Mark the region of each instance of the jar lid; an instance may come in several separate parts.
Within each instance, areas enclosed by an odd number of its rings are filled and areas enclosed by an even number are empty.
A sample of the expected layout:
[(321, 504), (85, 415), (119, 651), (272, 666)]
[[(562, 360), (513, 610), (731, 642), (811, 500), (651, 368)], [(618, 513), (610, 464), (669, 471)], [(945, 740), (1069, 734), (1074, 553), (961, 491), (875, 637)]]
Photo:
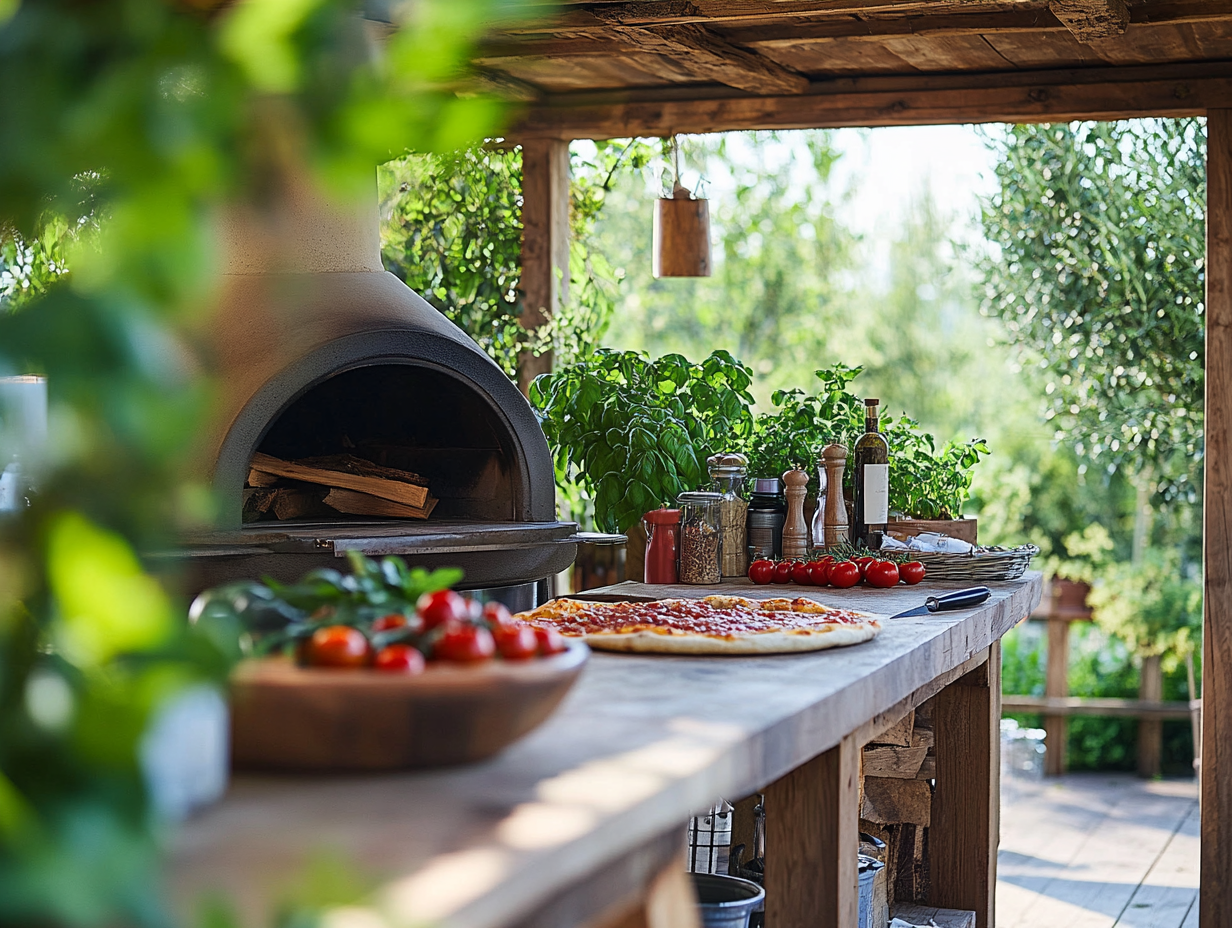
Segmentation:
[(756, 478), (754, 482), (753, 492), (758, 494), (779, 495), (782, 493), (782, 486), (780, 478), (776, 477), (770, 478)]
[(643, 518), (647, 522), (651, 524), (662, 525), (679, 523), (681, 518), (681, 511), (678, 509), (660, 508), (646, 513)]
[(683, 504), (689, 503), (693, 504), (714, 503), (722, 501), (724, 497), (723, 494), (710, 491), (687, 491), (680, 494), (677, 498), (677, 502)]

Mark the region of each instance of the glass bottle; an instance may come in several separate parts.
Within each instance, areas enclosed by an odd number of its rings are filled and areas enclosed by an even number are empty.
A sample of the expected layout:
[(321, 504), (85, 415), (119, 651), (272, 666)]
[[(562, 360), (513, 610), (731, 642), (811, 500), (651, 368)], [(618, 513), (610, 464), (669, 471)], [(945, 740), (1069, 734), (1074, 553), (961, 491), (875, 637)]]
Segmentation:
[(680, 550), (678, 576), (680, 584), (717, 584), (722, 576), (720, 559), (721, 541), (720, 505), (723, 494), (712, 492), (699, 491), (682, 493), (677, 499), (681, 512)]
[(870, 548), (870, 541), (879, 541), (881, 529), (888, 521), (888, 444), (879, 431), (879, 399), (865, 399), (865, 432), (856, 442), (853, 451), (853, 483), (854, 493), (851, 531), (853, 543)]
[(722, 536), (721, 551), (721, 571), (724, 578), (746, 576), (748, 568), (748, 555), (746, 539), (746, 523), (748, 504), (743, 495), (747, 472), (747, 458), (740, 454), (725, 454), (711, 456), (707, 462), (713, 489), (723, 496), (719, 505)]
[(746, 528), (746, 542), (753, 558), (779, 558), (782, 554), (782, 532), (786, 517), (786, 504), (781, 481), (778, 477), (755, 479), (747, 515)]
[(681, 514), (680, 509), (658, 509), (645, 514), (644, 519), (647, 535), (647, 543), (645, 551), (645, 563), (644, 582), (648, 584), (672, 584), (678, 581), (677, 565), (679, 553), (679, 541)]

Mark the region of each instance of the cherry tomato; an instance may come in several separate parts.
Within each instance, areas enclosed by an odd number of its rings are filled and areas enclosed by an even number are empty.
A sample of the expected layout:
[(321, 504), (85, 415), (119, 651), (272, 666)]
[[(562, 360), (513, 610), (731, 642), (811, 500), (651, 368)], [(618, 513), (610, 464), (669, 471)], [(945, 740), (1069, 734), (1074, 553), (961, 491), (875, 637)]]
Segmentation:
[(378, 632), (389, 631), (398, 628), (406, 627), (408, 623), (406, 616), (398, 613), (393, 613), (375, 619), (372, 624), (372, 632)]
[(899, 571), (897, 565), (890, 561), (882, 560), (876, 560), (867, 566), (865, 579), (870, 585), (881, 588), (889, 588), (897, 585), (899, 581)]
[(921, 563), (917, 561), (902, 563), (898, 568), (901, 580), (908, 585), (913, 585), (919, 583), (924, 579), (926, 572), (925, 566)]
[(469, 618), (469, 607), (465, 598), (450, 589), (423, 594), (417, 602), (417, 610), (422, 618), (425, 629), (431, 629), (452, 621), (460, 622)]
[(829, 581), (829, 569), (831, 565), (823, 561), (816, 561), (809, 564), (809, 573), (811, 585), (823, 586), (827, 585)]
[(753, 583), (762, 585), (771, 583), (774, 578), (775, 566), (774, 562), (764, 559), (753, 560), (749, 567), (748, 576)]
[(811, 576), (809, 572), (809, 562), (799, 561), (793, 564), (791, 577), (792, 581), (798, 584), (807, 585), (812, 585)]
[(421, 673), (425, 668), (425, 661), (422, 653), (412, 646), (404, 644), (392, 644), (380, 650), (374, 658), (373, 665), (376, 670), (393, 673), (412, 675)]
[(773, 579), (773, 583), (787, 583), (792, 580), (793, 562), (789, 561), (781, 561), (775, 564)]
[(335, 625), (318, 629), (313, 633), (306, 649), (308, 663), (317, 667), (357, 668), (367, 664), (370, 656), (370, 648), (367, 638), (358, 630), (349, 626)]
[(493, 632), (493, 636), (497, 650), (502, 658), (509, 660), (519, 660), (531, 658), (537, 655), (539, 647), (538, 640), (534, 631), (529, 625), (511, 623), (497, 627)]
[(457, 622), (447, 625), (441, 637), (436, 640), (433, 650), (433, 658), (438, 659), (466, 663), (480, 662), (489, 659), (495, 654), (496, 648), (492, 633), (485, 628)]
[(866, 579), (867, 567), (877, 559), (869, 555), (852, 559), (854, 563), (858, 566), (861, 580)]
[(534, 633), (538, 644), (539, 652), (544, 655), (549, 655), (564, 652), (567, 647), (563, 637), (556, 629), (551, 628), (533, 627)]
[(483, 605), (482, 617), (494, 628), (500, 627), (508, 625), (512, 622), (512, 617), (509, 609), (502, 603), (491, 601)]
[(856, 563), (849, 561), (843, 561), (831, 565), (829, 571), (829, 584), (839, 588), (849, 588), (855, 586), (860, 580), (860, 569)]

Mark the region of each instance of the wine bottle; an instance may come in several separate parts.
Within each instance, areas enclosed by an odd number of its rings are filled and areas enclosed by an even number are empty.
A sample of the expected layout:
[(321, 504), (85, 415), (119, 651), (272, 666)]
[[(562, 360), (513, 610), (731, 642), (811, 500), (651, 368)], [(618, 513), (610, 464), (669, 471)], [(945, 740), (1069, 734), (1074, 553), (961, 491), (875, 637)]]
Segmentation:
[(878, 399), (865, 399), (865, 432), (856, 442), (853, 451), (853, 474), (854, 494), (853, 517), (851, 529), (853, 542), (858, 545), (869, 546), (871, 532), (879, 532), (888, 521), (888, 444), (878, 429)]

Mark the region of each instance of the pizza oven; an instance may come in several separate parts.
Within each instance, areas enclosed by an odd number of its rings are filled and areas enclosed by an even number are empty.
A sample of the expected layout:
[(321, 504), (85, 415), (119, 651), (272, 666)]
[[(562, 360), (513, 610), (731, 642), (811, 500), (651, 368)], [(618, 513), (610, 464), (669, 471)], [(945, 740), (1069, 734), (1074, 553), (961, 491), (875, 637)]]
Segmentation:
[[(231, 218), (223, 233), (231, 248), (220, 308), (203, 338), (221, 397), (222, 414), (209, 441), (208, 471), (222, 508), (217, 530), (190, 538), (185, 550), (192, 587), (199, 589), (232, 579), (265, 576), (292, 580), (314, 566), (343, 566), (347, 550), (377, 556), (397, 553), (413, 565), (462, 567), (467, 589), (493, 589), (514, 606), (532, 605), (547, 594), (546, 580), (572, 564), (576, 550), (575, 525), (556, 520), (553, 464), (539, 421), (516, 386), (473, 340), (381, 266), (374, 209), (345, 212), (302, 200), (276, 227), (253, 230), (253, 217)], [(372, 486), (401, 488), (402, 479), (417, 481), (412, 489), (430, 501), (413, 510), (369, 494)], [(361, 476), (340, 480), (361, 490), (331, 486), (336, 470)], [(275, 259), (262, 243), (276, 241)], [(365, 483), (372, 475), (395, 483)]]

